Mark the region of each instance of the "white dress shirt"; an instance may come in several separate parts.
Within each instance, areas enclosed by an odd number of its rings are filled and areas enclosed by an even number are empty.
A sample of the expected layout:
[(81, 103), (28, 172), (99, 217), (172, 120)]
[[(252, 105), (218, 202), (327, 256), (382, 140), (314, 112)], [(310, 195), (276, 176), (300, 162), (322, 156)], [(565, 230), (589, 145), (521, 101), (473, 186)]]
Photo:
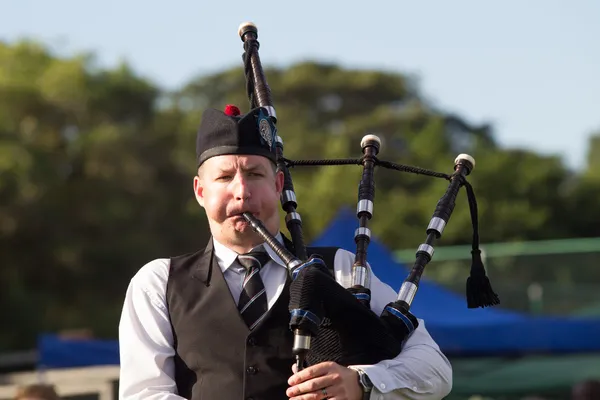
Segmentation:
[[(177, 393), (174, 377), (173, 349), (173, 336), (166, 303), (166, 287), (169, 271), (169, 259), (155, 259), (142, 267), (131, 280), (126, 293), (119, 328), (120, 367), (119, 398), (123, 400), (169, 400), (182, 399)], [(450, 392), (452, 385), (452, 366), (427, 331), (423, 320), (419, 320), (419, 326), (407, 340), (401, 353), (395, 359), (382, 361), (374, 365), (350, 366), (365, 371), (375, 386), (369, 400), (415, 399), (442, 399)], [(282, 261), (266, 243), (264, 247), (272, 258), (260, 271), (266, 291), (269, 309), (273, 305), (283, 290), (288, 272)], [(236, 262), (237, 254), (213, 239), (215, 256), (234, 298), (239, 298), (245, 269)], [(387, 304), (397, 299), (397, 293), (371, 273), (371, 307), (378, 316)], [(336, 280), (347, 289), (351, 284), (351, 268), (354, 261), (354, 254), (341, 248), (335, 256), (334, 269)], [(281, 243), (281, 234), (276, 236)]]

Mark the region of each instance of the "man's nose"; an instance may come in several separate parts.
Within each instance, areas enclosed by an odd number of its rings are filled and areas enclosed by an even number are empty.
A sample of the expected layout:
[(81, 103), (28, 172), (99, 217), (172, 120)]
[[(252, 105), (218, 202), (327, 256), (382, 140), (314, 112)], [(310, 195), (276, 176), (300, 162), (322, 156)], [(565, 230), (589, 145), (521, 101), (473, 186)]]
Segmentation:
[(250, 187), (247, 180), (242, 176), (238, 176), (235, 181), (234, 188), (234, 194), (237, 200), (245, 200), (249, 198), (250, 198), (251, 193), (250, 192)]

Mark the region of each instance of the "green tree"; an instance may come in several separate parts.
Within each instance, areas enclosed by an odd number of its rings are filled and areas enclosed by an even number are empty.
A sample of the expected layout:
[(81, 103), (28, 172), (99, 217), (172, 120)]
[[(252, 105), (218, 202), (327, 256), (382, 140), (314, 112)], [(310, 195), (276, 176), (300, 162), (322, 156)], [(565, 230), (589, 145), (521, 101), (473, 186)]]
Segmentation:
[(162, 93), (152, 83), (137, 75), (125, 64), (111, 71), (94, 68), (91, 57), (57, 58), (35, 43), (23, 42), (12, 45), (1, 44), (0, 51), (0, 248), (2, 258), (0, 302), (5, 313), (0, 346), (11, 347), (31, 344), (37, 332), (88, 326), (99, 334), (114, 337), (119, 310), (128, 280), (135, 271), (151, 258), (194, 249), (208, 239), (205, 230), (196, 228), (205, 222), (193, 199), (190, 168), (185, 169), (179, 159), (177, 133), (187, 117), (176, 107), (156, 109)]
[(565, 207), (570, 218), (564, 222), (568, 223), (570, 234), (574, 236), (589, 237), (596, 237), (600, 235), (600, 229), (597, 222), (600, 220), (600, 209), (597, 204), (600, 204), (600, 133), (590, 135), (588, 150), (587, 166), (581, 175), (576, 177), (570, 182), (569, 189), (570, 196), (568, 198)]

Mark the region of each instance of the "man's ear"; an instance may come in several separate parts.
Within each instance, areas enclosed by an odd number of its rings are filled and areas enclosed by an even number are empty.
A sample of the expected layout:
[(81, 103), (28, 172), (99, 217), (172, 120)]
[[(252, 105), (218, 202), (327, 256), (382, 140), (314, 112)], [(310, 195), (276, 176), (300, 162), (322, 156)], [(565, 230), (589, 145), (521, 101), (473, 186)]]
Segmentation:
[(276, 191), (280, 196), (283, 190), (284, 180), (284, 174), (282, 171), (278, 170), (277, 169), (276, 176)]
[(197, 176), (195, 176), (193, 182), (194, 193), (197, 201), (200, 205), (200, 206), (204, 207), (203, 186), (202, 180)]

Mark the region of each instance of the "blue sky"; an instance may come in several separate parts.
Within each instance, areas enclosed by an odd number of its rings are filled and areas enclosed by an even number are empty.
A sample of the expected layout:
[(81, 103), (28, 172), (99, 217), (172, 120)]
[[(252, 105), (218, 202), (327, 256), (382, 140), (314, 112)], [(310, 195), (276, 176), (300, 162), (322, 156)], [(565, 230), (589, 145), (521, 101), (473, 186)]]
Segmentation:
[(0, 40), (13, 40), (22, 37), (38, 38), (62, 52), (94, 51), (102, 64), (111, 65), (125, 58), (140, 72), (165, 87), (177, 87), (195, 75), (241, 64), (242, 43), (236, 33), (239, 23), (250, 20), (258, 24), (262, 63), (284, 65), (306, 59), (333, 61), (348, 67), (378, 68), (418, 75), (423, 93), (438, 107), (458, 113), (474, 122), (492, 121), (498, 139), (504, 146), (528, 148), (546, 154), (560, 154), (573, 169), (584, 165), (589, 134), (600, 129), (600, 1), (590, 0), (466, 1), (382, 1), (356, 2), (356, 8), (346, 1), (279, 2), (271, 0), (248, 2), (238, 0), (220, 3), (183, 0), (168, 2), (132, 0), (77, 1), (73, 0), (0, 0)]

